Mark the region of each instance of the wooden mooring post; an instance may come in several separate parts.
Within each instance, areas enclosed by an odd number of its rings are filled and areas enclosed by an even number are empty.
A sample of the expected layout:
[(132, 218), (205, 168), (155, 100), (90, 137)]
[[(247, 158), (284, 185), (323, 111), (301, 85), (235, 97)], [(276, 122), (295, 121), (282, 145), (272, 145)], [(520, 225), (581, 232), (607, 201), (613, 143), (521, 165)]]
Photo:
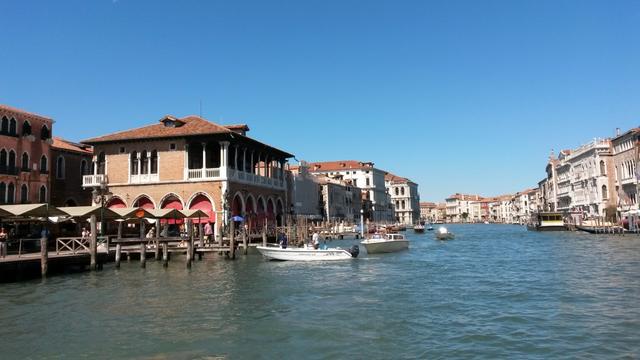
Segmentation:
[(163, 267), (168, 267), (169, 256), (168, 253), (168, 244), (167, 242), (163, 242), (162, 244), (163, 252)]
[(90, 240), (90, 270), (94, 272), (97, 268), (97, 237), (96, 230), (97, 232), (96, 219), (96, 215), (92, 214), (90, 217), (90, 229), (91, 233)]
[(47, 233), (49, 231), (45, 228), (42, 235), (40, 240), (41, 250), (41, 275), (42, 277), (46, 277), (48, 270), (48, 260), (47, 239)]
[(231, 221), (230, 230), (230, 249), (229, 256), (231, 259), (235, 259), (235, 222), (233, 221)]
[[(115, 268), (120, 268), (121, 256), (122, 245), (118, 242), (116, 245), (115, 264)], [(122, 233), (123, 221), (118, 221), (118, 227), (117, 240), (121, 240), (122, 237)]]
[(262, 246), (265, 247), (267, 246), (267, 238), (266, 229), (263, 228), (262, 233)]
[(140, 263), (142, 268), (146, 268), (146, 245), (144, 239), (145, 241), (145, 224), (144, 219), (140, 219), (140, 241), (141, 239), (140, 246)]
[(246, 255), (248, 254), (248, 236), (247, 231), (243, 231), (242, 239), (243, 241), (243, 254)]

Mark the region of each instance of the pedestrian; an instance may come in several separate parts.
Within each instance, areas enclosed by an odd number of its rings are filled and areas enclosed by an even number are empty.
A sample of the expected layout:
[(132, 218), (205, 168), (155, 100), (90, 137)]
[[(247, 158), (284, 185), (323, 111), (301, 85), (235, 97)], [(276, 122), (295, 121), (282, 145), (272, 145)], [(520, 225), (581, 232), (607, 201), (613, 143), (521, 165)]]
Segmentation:
[(213, 230), (210, 222), (207, 222), (204, 227), (205, 242), (212, 243), (212, 240)]
[(4, 227), (0, 228), (0, 257), (5, 258), (7, 254), (7, 239), (8, 237)]
[(317, 231), (314, 231), (313, 235), (312, 236), (312, 243), (315, 250), (316, 248), (316, 251), (319, 247), (319, 239), (320, 237)]

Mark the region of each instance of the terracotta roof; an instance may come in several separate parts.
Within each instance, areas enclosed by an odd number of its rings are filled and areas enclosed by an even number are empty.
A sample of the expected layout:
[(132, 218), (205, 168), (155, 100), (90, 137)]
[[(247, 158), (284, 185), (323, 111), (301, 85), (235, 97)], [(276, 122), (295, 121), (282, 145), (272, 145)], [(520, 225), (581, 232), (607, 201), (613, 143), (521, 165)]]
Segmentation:
[(233, 131), (236, 130), (241, 130), (246, 132), (250, 130), (250, 128), (245, 124), (234, 124), (232, 125), (224, 125), (224, 127), (228, 129)]
[(420, 207), (435, 208), (437, 207), (437, 204), (432, 202), (420, 202)]
[(92, 148), (89, 146), (79, 144), (68, 141), (59, 137), (54, 136), (53, 141), (52, 148), (67, 151), (83, 154), (89, 155), (93, 154)]
[(410, 182), (410, 180), (406, 178), (400, 177), (394, 174), (387, 172), (385, 175), (385, 181), (389, 181), (389, 182), (398, 184), (401, 183), (406, 183)]
[[(211, 122), (197, 116), (189, 116), (182, 118), (178, 118), (167, 116), (160, 120), (163, 123), (150, 125), (138, 128), (127, 130), (93, 138), (82, 141), (83, 143), (92, 144), (128, 140), (133, 140), (149, 138), (164, 138), (227, 133), (233, 132), (225, 127)], [(165, 121), (177, 121), (185, 124), (184, 125), (172, 127), (170, 126), (165, 126)]]
[[(131, 141), (143, 139), (155, 139), (223, 134), (228, 134), (232, 137), (239, 137), (247, 140), (262, 146), (268, 147), (279, 152), (286, 157), (293, 157), (293, 155), (266, 144), (260, 142), (256, 140), (235, 132), (224, 126), (209, 121), (198, 116), (193, 115), (179, 118), (168, 115), (159, 120), (161, 124), (155, 124), (114, 133), (85, 140), (82, 143), (93, 145), (104, 143), (126, 141)], [(175, 126), (166, 126), (170, 124)]]
[(45, 116), (30, 112), (6, 105), (0, 104), (0, 110), (4, 110), (12, 112), (35, 117), (50, 121), (54, 121), (50, 118)]
[(483, 197), (478, 195), (463, 194), (457, 193), (448, 197), (447, 199), (452, 199), (461, 200), (465, 201), (472, 200), (476, 201), (483, 200)]
[(374, 163), (370, 162), (363, 162), (352, 160), (345, 160), (341, 161), (316, 162), (308, 163), (311, 172), (324, 171), (333, 171), (352, 170), (373, 169)]

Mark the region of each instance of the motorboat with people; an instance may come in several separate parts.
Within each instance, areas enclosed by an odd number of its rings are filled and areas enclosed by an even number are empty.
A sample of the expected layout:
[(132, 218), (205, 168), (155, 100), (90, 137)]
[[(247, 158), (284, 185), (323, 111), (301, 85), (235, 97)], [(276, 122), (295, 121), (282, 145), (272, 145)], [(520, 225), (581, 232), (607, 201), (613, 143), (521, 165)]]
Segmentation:
[(313, 246), (307, 246), (299, 248), (295, 247), (288, 247), (284, 248), (280, 246), (257, 246), (256, 249), (266, 258), (271, 260), (290, 261), (325, 261), (344, 260), (356, 258), (359, 254), (359, 248), (357, 244), (348, 249), (343, 249), (339, 247), (322, 249), (324, 248), (315, 249)]
[(436, 234), (436, 239), (441, 240), (449, 240), (454, 239), (455, 235), (451, 232), (449, 232), (447, 228), (443, 226), (442, 226), (440, 227), (439, 227), (435, 234)]
[(409, 245), (409, 241), (405, 237), (404, 235), (395, 233), (389, 234), (375, 234), (369, 238), (362, 241), (360, 244), (363, 245), (369, 254), (384, 253), (388, 253), (400, 251), (408, 249)]
[(425, 231), (425, 226), (422, 224), (416, 224), (413, 228), (414, 232), (417, 233), (424, 233)]

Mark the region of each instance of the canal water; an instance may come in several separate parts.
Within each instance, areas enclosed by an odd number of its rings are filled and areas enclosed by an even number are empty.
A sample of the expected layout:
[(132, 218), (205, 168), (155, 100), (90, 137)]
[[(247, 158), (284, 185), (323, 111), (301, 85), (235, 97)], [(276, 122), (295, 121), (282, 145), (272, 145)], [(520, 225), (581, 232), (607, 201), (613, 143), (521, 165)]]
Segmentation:
[[(573, 233), (534, 233), (512, 225), (453, 225), (449, 228), (458, 235), (454, 241), (437, 242), (431, 233), (419, 235), (407, 232), (412, 244), (409, 251), (385, 255), (368, 255), (363, 251), (357, 260), (323, 263), (267, 262), (257, 255), (227, 261), (220, 259), (197, 262), (189, 272), (182, 261), (172, 261), (167, 269), (152, 261), (142, 270), (136, 260), (117, 270), (109, 263), (101, 272), (70, 274), (22, 283), (0, 284), (0, 358), (254, 359), (413, 358), (640, 358), (640, 236), (601, 236)], [(334, 241), (331, 245), (347, 247), (356, 241)]]

